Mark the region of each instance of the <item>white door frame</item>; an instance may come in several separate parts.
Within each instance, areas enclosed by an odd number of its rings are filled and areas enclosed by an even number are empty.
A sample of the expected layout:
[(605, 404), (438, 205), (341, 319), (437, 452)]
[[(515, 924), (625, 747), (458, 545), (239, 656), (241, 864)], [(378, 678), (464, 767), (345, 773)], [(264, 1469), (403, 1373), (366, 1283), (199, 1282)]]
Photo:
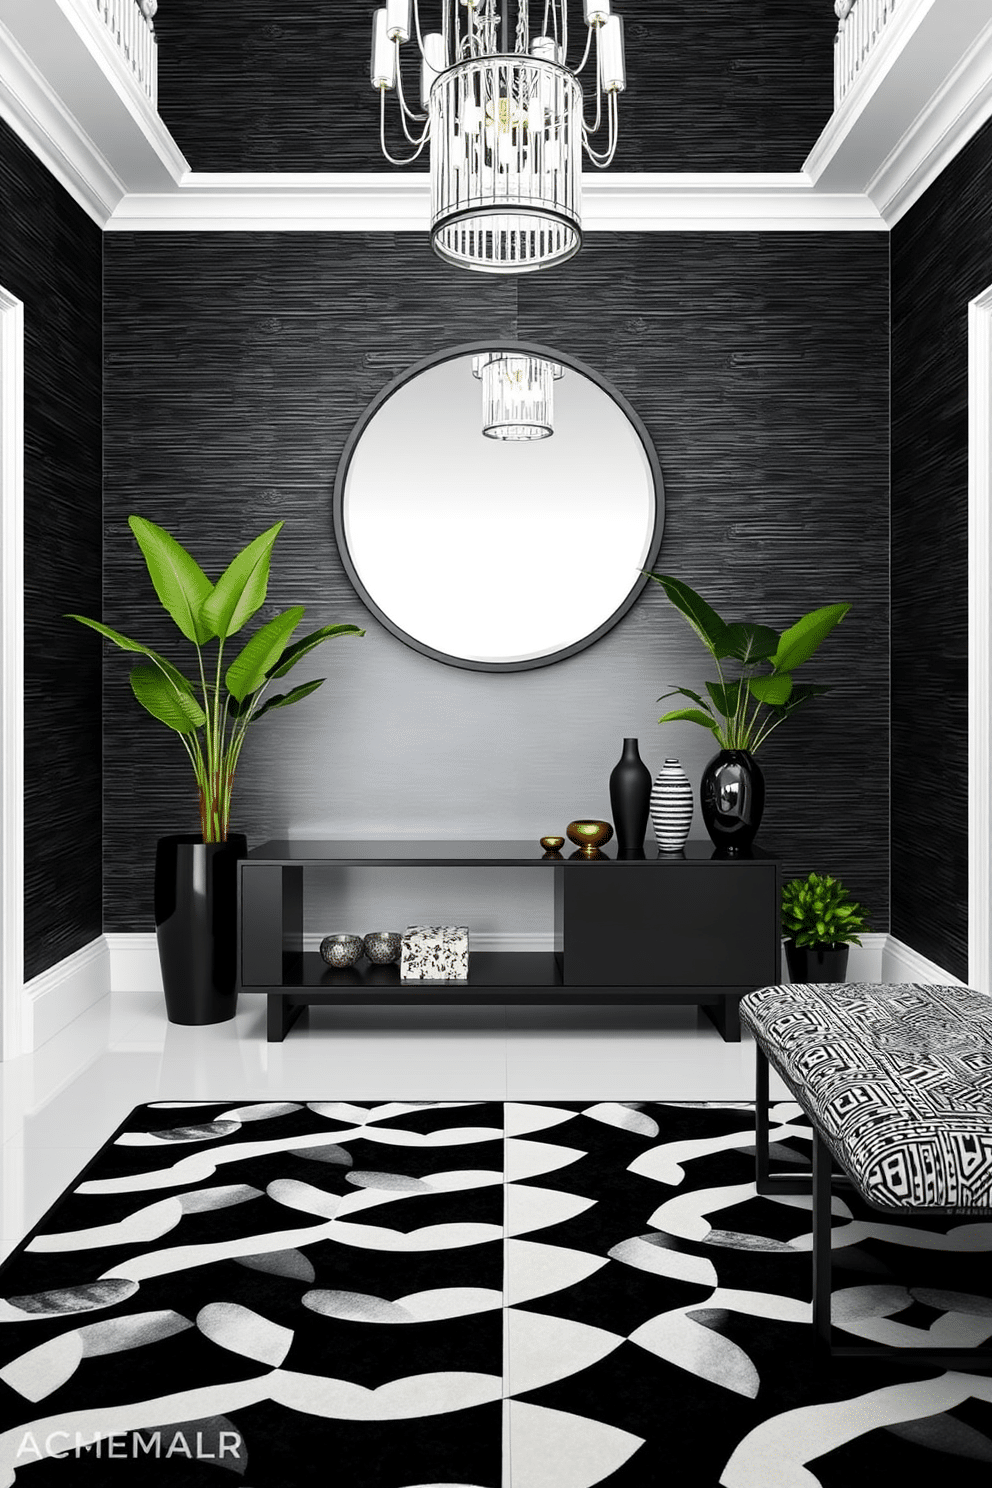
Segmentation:
[(24, 592), (23, 573), (24, 323), (22, 303), (0, 287), (0, 1058), (8, 1059), (22, 1053), (24, 1021), (24, 807), (23, 689), (24, 671), (23, 638)]
[(968, 771), (968, 984), (985, 993), (992, 992), (992, 743), (992, 285), (969, 303), (969, 377), (968, 634), (969, 737)]

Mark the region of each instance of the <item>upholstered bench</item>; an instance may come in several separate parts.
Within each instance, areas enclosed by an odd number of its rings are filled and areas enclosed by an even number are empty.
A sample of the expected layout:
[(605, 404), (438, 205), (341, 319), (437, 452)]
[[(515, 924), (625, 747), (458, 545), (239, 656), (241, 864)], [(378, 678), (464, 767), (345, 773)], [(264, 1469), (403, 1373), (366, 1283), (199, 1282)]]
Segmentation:
[[(781, 1177), (768, 1171), (768, 1065), (776, 1070), (813, 1126), (813, 1324), (817, 1337), (830, 1348), (831, 1160), (836, 1162), (854, 1190), (872, 1207), (907, 1216), (941, 1215), (992, 1219), (992, 998), (961, 986), (902, 984), (814, 984), (769, 986), (744, 995), (739, 1016), (756, 1041), (756, 1185), (758, 1193), (810, 1193), (810, 1178)], [(970, 1349), (886, 1349), (862, 1346), (831, 1349), (832, 1353), (923, 1359), (949, 1367), (967, 1358), (969, 1368), (992, 1361), (992, 1354)]]

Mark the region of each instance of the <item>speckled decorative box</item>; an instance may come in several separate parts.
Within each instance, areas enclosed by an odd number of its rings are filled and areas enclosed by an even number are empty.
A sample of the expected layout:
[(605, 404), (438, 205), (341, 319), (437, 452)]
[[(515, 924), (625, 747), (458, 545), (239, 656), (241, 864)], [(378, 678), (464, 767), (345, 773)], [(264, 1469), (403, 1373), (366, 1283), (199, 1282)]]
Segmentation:
[(469, 933), (467, 927), (409, 925), (402, 936), (400, 973), (401, 981), (443, 980), (448, 981), (468, 981)]

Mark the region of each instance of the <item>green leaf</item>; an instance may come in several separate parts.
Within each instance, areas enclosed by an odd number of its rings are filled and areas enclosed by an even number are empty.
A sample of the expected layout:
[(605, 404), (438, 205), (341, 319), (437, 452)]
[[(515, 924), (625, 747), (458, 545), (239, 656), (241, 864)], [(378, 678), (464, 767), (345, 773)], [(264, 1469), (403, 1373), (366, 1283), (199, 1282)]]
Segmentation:
[(286, 694), (278, 694), (267, 700), (263, 706), (254, 717), (254, 722), (272, 709), (289, 706), (301, 700), (319, 688), (326, 679), (322, 678), (299, 685)]
[(852, 606), (848, 603), (826, 606), (809, 613), (782, 634), (777, 650), (771, 659), (777, 672), (790, 672), (811, 657), (825, 638), (849, 611)]
[(657, 722), (662, 723), (673, 721), (688, 721), (698, 724), (715, 732), (717, 726), (716, 722), (712, 716), (699, 710), (689, 709), (680, 709), (664, 714)]
[(647, 573), (648, 577), (661, 585), (670, 601), (684, 617), (716, 660), (731, 654), (726, 650), (725, 635), (727, 627), (705, 600), (683, 582), (669, 576)]
[(298, 640), (284, 650), (277, 663), (268, 673), (269, 678), (278, 678), (283, 676), (305, 655), (324, 641), (334, 636), (352, 634), (364, 636), (365, 630), (350, 624), (339, 624), (323, 627)]
[(213, 589), (212, 584), (189, 553), (165, 530), (138, 516), (131, 515), (128, 521), (144, 556), (151, 580), (160, 601), (186, 638), (201, 646), (213, 632), (201, 616), (201, 608)]
[(225, 677), (227, 688), (238, 702), (242, 702), (248, 694), (257, 691), (266, 680), (270, 670), (281, 655), (292, 634), (305, 612), (304, 606), (295, 606), (275, 617), (254, 634), (228, 668)]
[(831, 686), (827, 684), (809, 684), (802, 683), (793, 685), (791, 693), (786, 703), (775, 709), (783, 716), (789, 716), (797, 710), (800, 706), (814, 697), (820, 696), (832, 690)]
[(130, 681), (133, 693), (139, 702), (152, 716), (180, 734), (192, 734), (206, 722), (206, 717), (195, 698), (184, 692), (178, 691), (153, 665), (140, 665), (131, 670)]
[(792, 691), (793, 685), (791, 674), (773, 674), (773, 675), (749, 678), (748, 685), (751, 695), (760, 702), (780, 707), (787, 703)]
[(662, 701), (671, 696), (680, 695), (687, 697), (694, 701), (703, 709), (708, 712), (712, 712), (709, 703), (697, 693), (688, 687), (673, 687), (672, 690), (660, 696), (657, 700)]
[(205, 623), (210, 625), (212, 633), (222, 640), (238, 632), (250, 617), (258, 611), (266, 597), (272, 547), (285, 522), (280, 521), (249, 543), (232, 561), (213, 587), (212, 591), (203, 604), (201, 614)]
[(734, 623), (725, 628), (725, 643), (728, 648), (725, 654), (746, 664), (768, 659), (774, 655), (779, 643), (779, 634), (766, 626), (744, 623)]
[(72, 618), (106, 638), (123, 650), (144, 655), (153, 660), (158, 667), (167, 674), (177, 688), (193, 695), (193, 687), (171, 662), (152, 649), (130, 639), (120, 633), (101, 623), (79, 615), (69, 614), (64, 618)]
[(725, 686), (706, 681), (706, 688), (717, 708), (725, 717), (730, 718), (735, 714), (739, 703), (740, 685), (740, 679)]

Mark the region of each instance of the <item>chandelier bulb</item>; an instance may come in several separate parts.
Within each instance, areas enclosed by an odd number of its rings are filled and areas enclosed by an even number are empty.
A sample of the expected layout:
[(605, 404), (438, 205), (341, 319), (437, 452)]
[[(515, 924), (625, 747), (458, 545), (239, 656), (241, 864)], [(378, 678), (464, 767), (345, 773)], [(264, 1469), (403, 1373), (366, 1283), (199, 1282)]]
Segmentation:
[(411, 32), (411, 0), (387, 0), (386, 9), (386, 34), (391, 41), (397, 41), (402, 44), (409, 40)]
[(626, 83), (622, 17), (613, 14), (605, 23), (600, 32), (599, 55), (602, 84), (605, 91), (617, 93), (625, 91)]
[(599, 27), (604, 25), (611, 16), (611, 0), (584, 0), (584, 15), (587, 26), (592, 27)]
[(396, 81), (396, 49), (387, 34), (387, 10), (383, 8), (376, 11), (373, 17), (371, 75), (371, 84), (374, 89), (381, 91), (394, 89)]

